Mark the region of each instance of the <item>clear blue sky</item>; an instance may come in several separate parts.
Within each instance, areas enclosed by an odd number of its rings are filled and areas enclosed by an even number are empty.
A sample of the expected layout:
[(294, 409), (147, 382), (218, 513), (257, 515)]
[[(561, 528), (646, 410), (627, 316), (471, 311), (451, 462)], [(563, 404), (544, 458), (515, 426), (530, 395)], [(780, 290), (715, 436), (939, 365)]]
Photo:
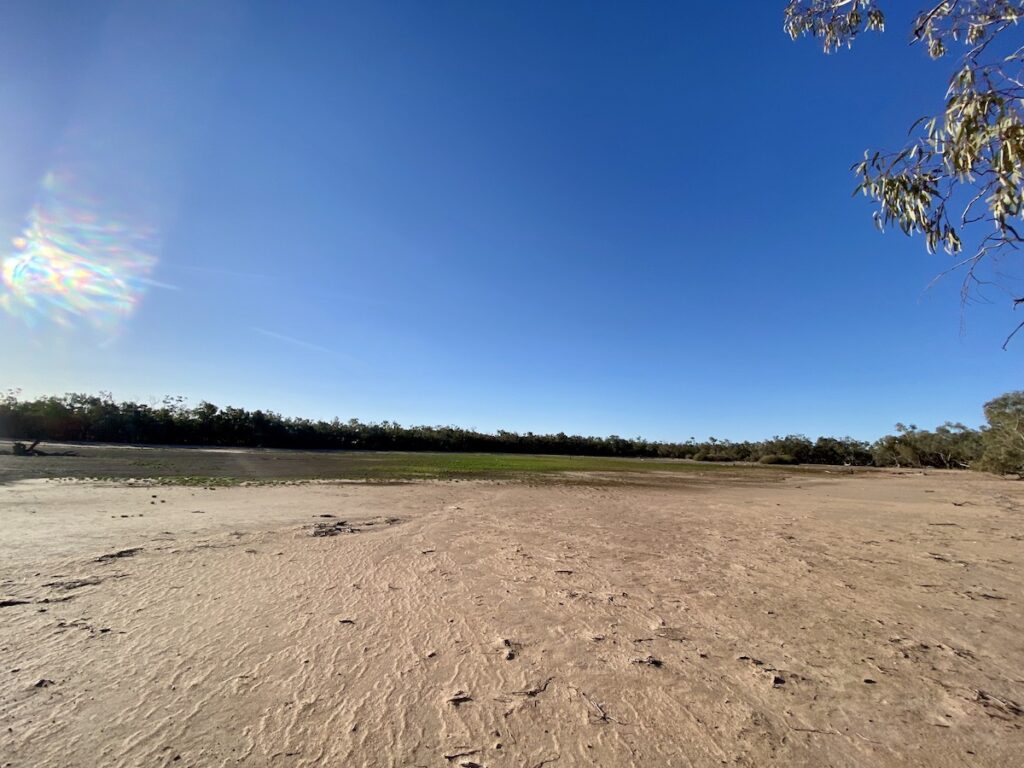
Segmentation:
[(297, 415), (673, 439), (713, 436), (743, 439), (792, 432), (876, 437), (899, 420), (929, 427), (948, 419), (978, 424), (984, 400), (1020, 386), (1022, 340), (1005, 353), (999, 347), (1016, 320), (1004, 305), (972, 307), (961, 335), (956, 278), (924, 291), (948, 257), (926, 255), (920, 241), (874, 231), (867, 201), (852, 199), (849, 167), (867, 148), (899, 145), (910, 122), (940, 106), (947, 70), (905, 43), (914, 3), (894, 3), (888, 32), (827, 58), (811, 40), (793, 44), (780, 30), (784, 0), (690, 4), (671, 2), (100, 2), (10, 0), (0, 10), (0, 227), (6, 280), (0, 283), (0, 384), (28, 395), (99, 390), (143, 400), (170, 394)]

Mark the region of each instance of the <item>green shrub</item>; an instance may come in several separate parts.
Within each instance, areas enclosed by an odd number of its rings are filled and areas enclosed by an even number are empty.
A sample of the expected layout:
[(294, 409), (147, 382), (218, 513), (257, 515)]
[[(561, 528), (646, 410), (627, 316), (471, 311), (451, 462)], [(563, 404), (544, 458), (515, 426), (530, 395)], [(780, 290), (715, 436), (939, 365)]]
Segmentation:
[(794, 456), (786, 454), (766, 454), (759, 459), (759, 463), (765, 464), (788, 465), (798, 464), (799, 462)]

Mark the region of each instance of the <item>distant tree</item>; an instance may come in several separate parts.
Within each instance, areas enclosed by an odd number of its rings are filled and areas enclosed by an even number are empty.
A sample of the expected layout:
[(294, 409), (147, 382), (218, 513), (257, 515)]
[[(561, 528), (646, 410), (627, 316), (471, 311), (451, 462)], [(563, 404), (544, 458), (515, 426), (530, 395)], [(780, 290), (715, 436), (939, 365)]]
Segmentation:
[(1005, 394), (992, 400), (985, 405), (985, 413), (989, 427), (983, 434), (982, 440), (984, 449), (981, 464), (983, 469), (1004, 474), (1024, 474), (1024, 390)]
[[(941, 248), (956, 259), (948, 272), (959, 271), (963, 273), (962, 304), (981, 297), (978, 290), (986, 286), (1004, 293), (1014, 308), (1024, 303), (1017, 278), (1005, 270), (1018, 267), (1024, 238), (1021, 220), (1024, 209), (1024, 114), (1024, 51), (1019, 23), (1024, 17), (1024, 0), (945, 0), (920, 11), (912, 23), (910, 40), (925, 47), (930, 58), (941, 59), (958, 50), (941, 115), (923, 117), (912, 125), (908, 144), (894, 152), (866, 151), (864, 160), (853, 167), (858, 179), (856, 190), (877, 202), (874, 218), (879, 230), (895, 224), (907, 235), (922, 234), (929, 253)], [(784, 12), (784, 30), (794, 39), (807, 35), (820, 39), (826, 54), (851, 45), (863, 31), (883, 31), (886, 19), (877, 0), (790, 0)], [(1008, 336), (1003, 346), (1024, 326), (1023, 321)]]
[(969, 468), (981, 457), (983, 449), (981, 432), (970, 428), (961, 423), (946, 422), (929, 435), (925, 447), (931, 466), (941, 466), (947, 468)]
[(906, 425), (898, 422), (895, 426), (896, 434), (883, 436), (873, 445), (873, 461), (878, 466), (893, 466), (900, 467), (911, 466), (918, 467), (923, 465), (922, 457), (924, 453), (921, 448), (921, 439), (922, 431), (914, 424)]
[(982, 454), (982, 433), (959, 423), (947, 422), (932, 431), (920, 429), (915, 425), (896, 424), (896, 435), (883, 436), (872, 446), (873, 463), (879, 466), (899, 466), (932, 467), (951, 469), (963, 469), (973, 467)]
[(813, 445), (808, 438), (802, 435), (788, 435), (784, 437), (776, 436), (764, 442), (761, 447), (762, 453), (766, 455), (785, 457), (792, 459), (789, 463), (805, 463), (811, 460)]
[(823, 437), (818, 438), (812, 447), (809, 462), (817, 464), (846, 465), (861, 466), (871, 464), (872, 456), (868, 443), (848, 437), (842, 438)]

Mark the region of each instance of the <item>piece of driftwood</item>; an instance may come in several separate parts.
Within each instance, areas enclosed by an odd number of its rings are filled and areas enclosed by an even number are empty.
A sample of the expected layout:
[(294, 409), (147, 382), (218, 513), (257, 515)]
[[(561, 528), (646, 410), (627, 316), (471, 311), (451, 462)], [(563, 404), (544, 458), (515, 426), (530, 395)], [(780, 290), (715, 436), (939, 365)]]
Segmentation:
[(36, 440), (30, 444), (18, 441), (14, 442), (11, 453), (16, 456), (33, 456), (37, 457), (54, 456), (75, 456), (75, 452), (69, 451), (51, 453), (40, 450), (37, 446), (40, 444), (41, 440)]

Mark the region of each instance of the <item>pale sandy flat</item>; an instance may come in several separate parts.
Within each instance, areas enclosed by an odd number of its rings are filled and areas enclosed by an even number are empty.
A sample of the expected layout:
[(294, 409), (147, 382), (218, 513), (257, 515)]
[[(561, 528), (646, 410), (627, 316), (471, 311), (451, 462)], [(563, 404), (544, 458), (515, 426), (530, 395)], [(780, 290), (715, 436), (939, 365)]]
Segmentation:
[[(445, 483), (380, 486), (332, 485), (204, 489), (126, 487), (101, 483), (14, 482), (0, 488), (0, 766), (28, 768), (79, 766), (642, 766), (1013, 766), (1024, 753), (1024, 485), (968, 473), (868, 473), (861, 475), (791, 475), (777, 482), (665, 482), (664, 487)], [(338, 536), (312, 537), (316, 523), (337, 526)]]

